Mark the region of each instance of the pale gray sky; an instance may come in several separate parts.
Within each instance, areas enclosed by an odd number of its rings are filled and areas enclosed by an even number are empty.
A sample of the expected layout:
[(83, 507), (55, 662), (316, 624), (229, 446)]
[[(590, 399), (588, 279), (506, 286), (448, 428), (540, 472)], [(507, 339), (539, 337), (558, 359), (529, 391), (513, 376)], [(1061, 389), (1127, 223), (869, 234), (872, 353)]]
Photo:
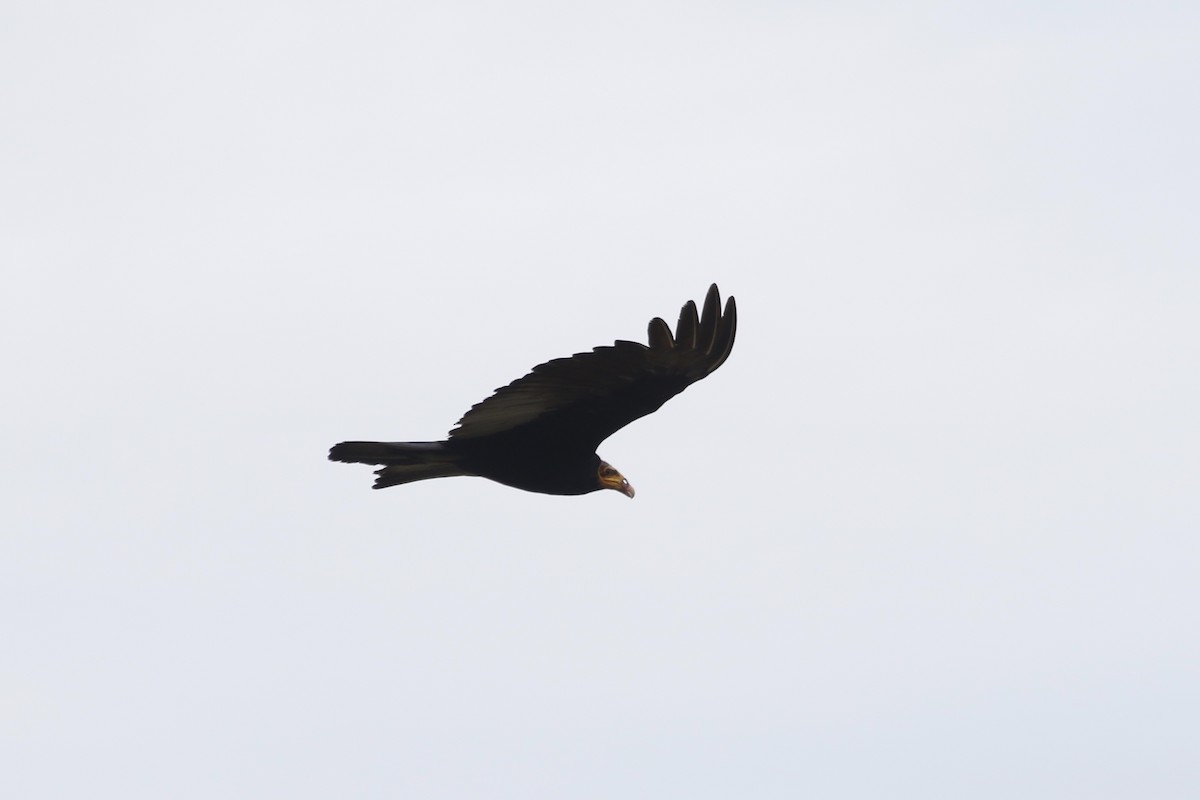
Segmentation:
[[(7, 377), (0, 552), (0, 796), (18, 798), (1191, 798), (1199, 785), (1200, 611), (1200, 311), (1198, 11), (1173, 3), (226, 3), (193, 6), (17, 2), (6, 5), (0, 30), (0, 262), (0, 339)], [(471, 404), (541, 361), (643, 334), (652, 315), (672, 315), (714, 281), (739, 299), (740, 338), (725, 367), (600, 448), (639, 491), (558, 499), (459, 478), (371, 492), (369, 468), (327, 463), (327, 447), (346, 438), (438, 439)]]

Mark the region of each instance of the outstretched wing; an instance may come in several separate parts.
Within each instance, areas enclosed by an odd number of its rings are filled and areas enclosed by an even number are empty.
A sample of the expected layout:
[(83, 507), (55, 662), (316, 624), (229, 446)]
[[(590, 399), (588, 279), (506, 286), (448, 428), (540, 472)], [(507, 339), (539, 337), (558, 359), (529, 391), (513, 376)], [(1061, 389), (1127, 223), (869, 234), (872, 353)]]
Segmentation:
[(660, 317), (649, 323), (649, 346), (627, 341), (537, 365), (530, 373), (499, 390), (467, 411), (449, 435), (455, 439), (479, 438), (509, 432), (561, 438), (566, 442), (595, 448), (600, 442), (632, 421), (653, 412), (673, 396), (717, 369), (726, 360), (733, 346), (736, 328), (736, 303), (730, 296), (723, 312), (716, 284), (710, 286), (701, 315), (692, 301), (683, 306), (675, 334)]

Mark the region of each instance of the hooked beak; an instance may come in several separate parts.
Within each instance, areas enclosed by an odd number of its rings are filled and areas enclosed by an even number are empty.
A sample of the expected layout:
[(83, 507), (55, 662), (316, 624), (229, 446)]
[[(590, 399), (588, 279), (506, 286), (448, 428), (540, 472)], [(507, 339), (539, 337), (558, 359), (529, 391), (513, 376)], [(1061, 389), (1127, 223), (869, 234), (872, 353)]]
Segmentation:
[(601, 487), (618, 491), (630, 498), (635, 497), (635, 490), (625, 478), (614, 468), (605, 462), (600, 462), (598, 477)]

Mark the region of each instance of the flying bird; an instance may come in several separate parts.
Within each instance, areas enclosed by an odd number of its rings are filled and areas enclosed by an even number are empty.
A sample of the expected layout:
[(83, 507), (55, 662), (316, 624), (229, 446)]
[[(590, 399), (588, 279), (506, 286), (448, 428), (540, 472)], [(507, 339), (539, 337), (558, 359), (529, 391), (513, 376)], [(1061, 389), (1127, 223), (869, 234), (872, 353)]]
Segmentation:
[(465, 412), (446, 440), (433, 442), (341, 442), (330, 449), (329, 460), (377, 465), (375, 489), (438, 477), (477, 476), (527, 491), (558, 495), (579, 495), (610, 488), (633, 498), (634, 489), (622, 474), (595, 453), (601, 442), (629, 423), (656, 411), (669, 399), (719, 368), (731, 353), (736, 331), (736, 303), (731, 296), (722, 311), (718, 287), (711, 285), (700, 313), (690, 299), (682, 308), (674, 334), (664, 320), (655, 317), (648, 325), (648, 346), (626, 340), (541, 364)]

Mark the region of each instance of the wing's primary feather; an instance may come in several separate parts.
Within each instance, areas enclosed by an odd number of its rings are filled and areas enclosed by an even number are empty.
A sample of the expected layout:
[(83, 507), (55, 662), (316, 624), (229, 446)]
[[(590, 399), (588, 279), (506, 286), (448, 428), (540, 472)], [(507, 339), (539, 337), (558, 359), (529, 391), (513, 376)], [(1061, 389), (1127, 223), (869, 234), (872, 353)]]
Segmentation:
[(537, 365), (529, 374), (497, 390), (492, 396), (470, 408), (450, 433), (450, 438), (461, 439), (489, 436), (525, 426), (540, 426), (549, 434), (585, 441), (594, 445), (633, 420), (657, 410), (665, 401), (718, 368), (727, 359), (736, 333), (736, 304), (731, 296), (722, 315), (720, 297), (715, 283), (709, 290), (700, 319), (691, 300), (683, 308), (674, 338), (667, 324), (657, 317), (649, 323), (648, 346), (626, 341)]

